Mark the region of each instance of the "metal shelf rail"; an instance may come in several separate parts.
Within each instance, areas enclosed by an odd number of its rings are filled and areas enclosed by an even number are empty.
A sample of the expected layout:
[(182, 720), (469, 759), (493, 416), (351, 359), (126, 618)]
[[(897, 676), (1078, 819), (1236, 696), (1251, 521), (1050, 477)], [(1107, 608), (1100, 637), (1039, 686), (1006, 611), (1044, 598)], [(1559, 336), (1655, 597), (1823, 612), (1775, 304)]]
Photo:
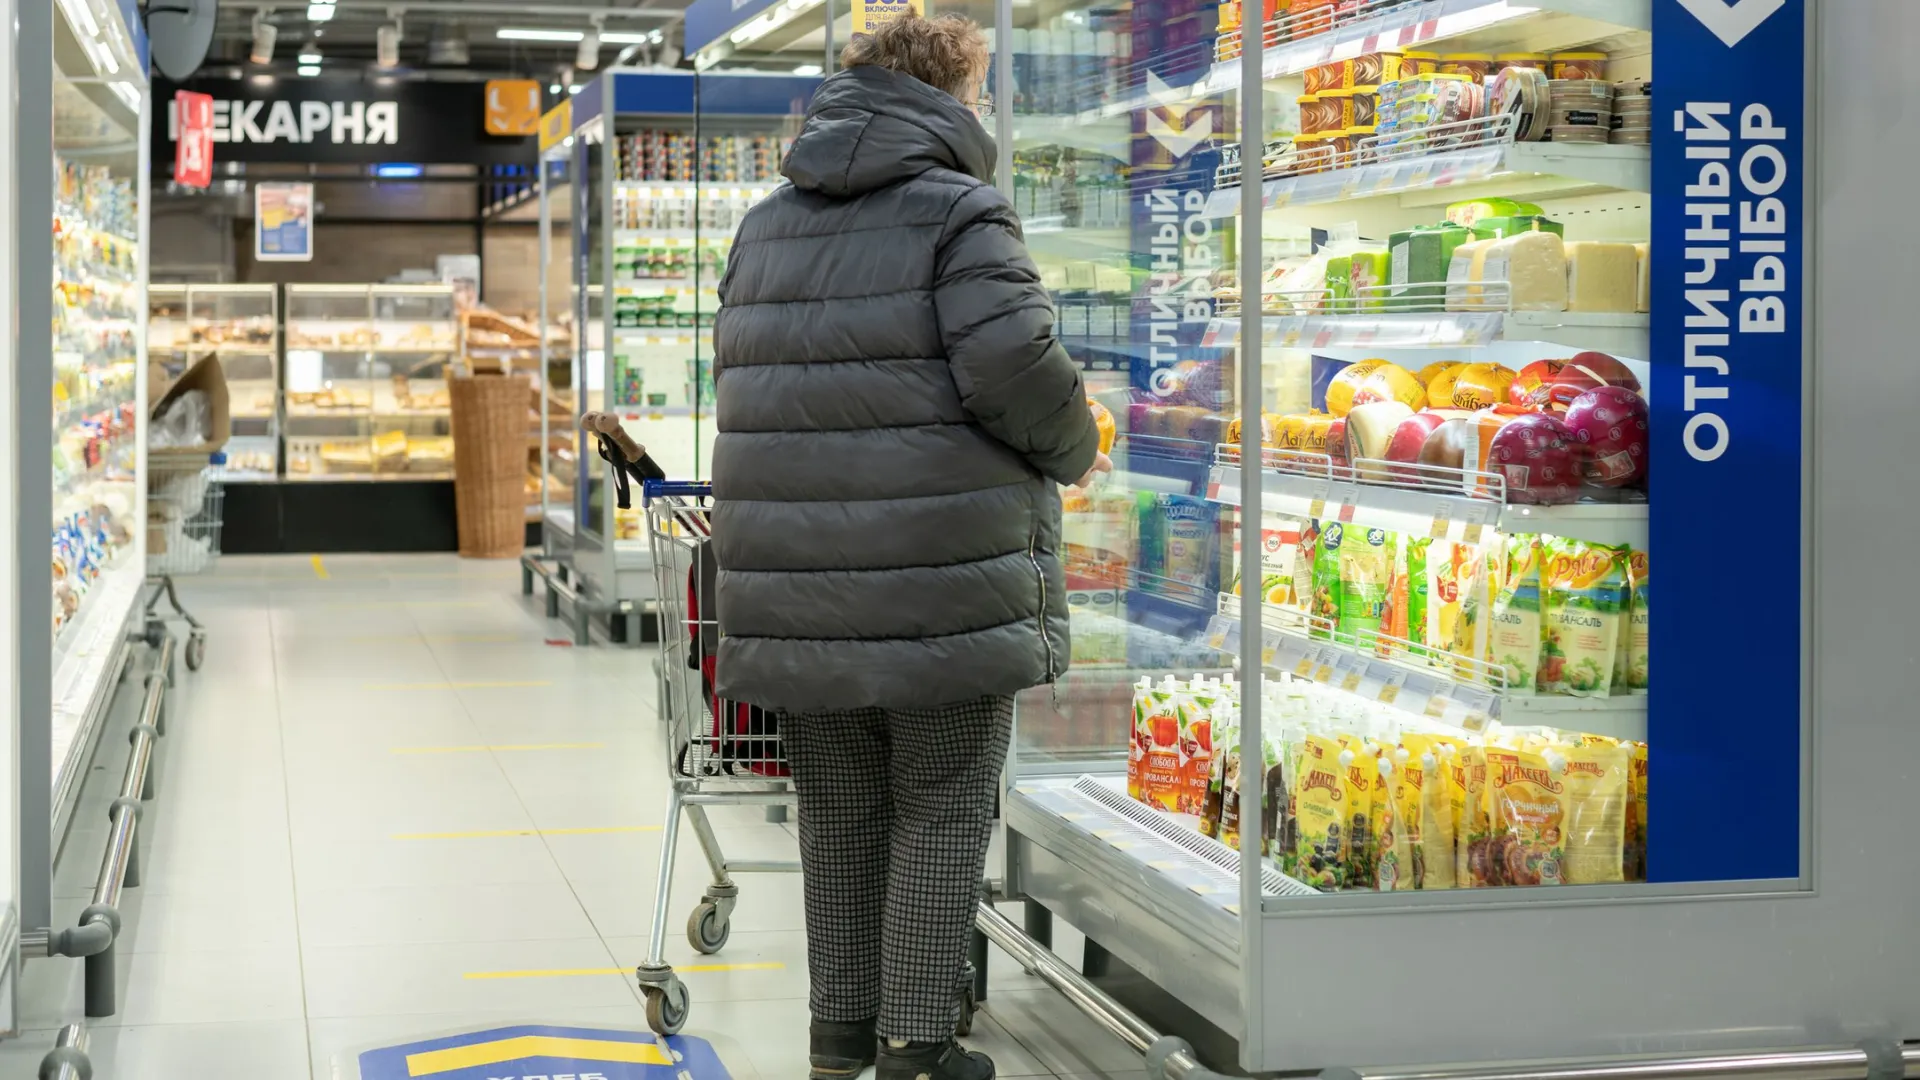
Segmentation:
[[(84, 958), (84, 1010), (88, 1018), (112, 1017), (116, 1010), (115, 946), (121, 929), (120, 903), (123, 889), (140, 885), (138, 830), (144, 803), (158, 794), (154, 755), (167, 726), (167, 693), (175, 674), (175, 639), (164, 631), (159, 634), (154, 666), (147, 676), (140, 715), (129, 734), (130, 748), (120, 787), (109, 808), (110, 829), (89, 905), (83, 910), (76, 925), (56, 932), (42, 929), (21, 934), (21, 956), (69, 957)], [(92, 1069), (85, 1052), (87, 1037), (83, 1024), (63, 1027), (56, 1045), (42, 1061), (41, 1080), (91, 1077)]]
[[(1891, 1080), (1920, 1078), (1920, 1043), (1764, 1051), (1742, 1054), (1631, 1057), (1505, 1065), (1324, 1069), (1317, 1080), (1733, 1080)], [(1155, 1080), (1224, 1080), (1224, 1076), (1200, 1063), (1186, 1040), (1161, 1034), (1077, 972), (984, 900), (979, 907), (977, 928), (1028, 972), (1051, 985), (1085, 1014), (1144, 1058), (1147, 1076)]]
[(642, 643), (644, 631), (642, 607), (628, 598), (595, 604), (581, 596), (569, 567), (565, 561), (530, 552), (521, 557), (522, 595), (532, 595), (536, 578), (545, 585), (546, 617), (557, 620), (563, 600), (567, 605), (575, 646), (592, 645), (591, 622), (594, 615), (616, 616), (627, 620), (628, 645)]

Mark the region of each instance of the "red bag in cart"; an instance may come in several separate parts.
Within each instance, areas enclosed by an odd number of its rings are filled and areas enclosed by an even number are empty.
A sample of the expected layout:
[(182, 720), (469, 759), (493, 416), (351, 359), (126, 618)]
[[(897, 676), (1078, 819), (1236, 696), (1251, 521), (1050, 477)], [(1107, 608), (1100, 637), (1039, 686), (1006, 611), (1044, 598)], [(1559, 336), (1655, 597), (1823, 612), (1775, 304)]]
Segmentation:
[(689, 570), (686, 618), (689, 637), (688, 666), (701, 672), (702, 689), (714, 721), (708, 751), (731, 763), (731, 769), (769, 778), (783, 778), (789, 775), (778, 733), (777, 714), (747, 704), (722, 700), (715, 691), (718, 637), (717, 620), (704, 617), (708, 598), (714, 595), (718, 563), (702, 550)]

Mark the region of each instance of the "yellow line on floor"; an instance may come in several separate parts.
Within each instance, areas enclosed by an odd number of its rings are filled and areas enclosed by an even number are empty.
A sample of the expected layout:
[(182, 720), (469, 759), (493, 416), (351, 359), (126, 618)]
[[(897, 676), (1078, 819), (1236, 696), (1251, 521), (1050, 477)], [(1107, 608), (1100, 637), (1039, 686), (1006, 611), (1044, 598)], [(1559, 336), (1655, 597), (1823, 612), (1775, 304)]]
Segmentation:
[(480, 745), (448, 746), (394, 747), (390, 752), (396, 754), (426, 754), (483, 752), (536, 751), (604, 748), (607, 744), (600, 742), (576, 742), (572, 743)]
[(432, 682), (420, 683), (366, 683), (362, 689), (380, 691), (489, 689), (504, 688), (535, 688), (551, 686), (551, 680), (529, 680), (523, 681)]
[(322, 557), (317, 554), (311, 555), (311, 563), (313, 571), (315, 577), (322, 580), (328, 580), (330, 575)]
[[(542, 969), (488, 972), (470, 972), (463, 975), (463, 979), (474, 980), (619, 975), (631, 973), (632, 968), (581, 968), (577, 969)], [(786, 964), (777, 962), (674, 966), (675, 973), (711, 973), (785, 970)]]
[(662, 826), (652, 825), (585, 827), (549, 829), (524, 828), (514, 829), (392, 834), (392, 840), (472, 839), (535, 836), (593, 835), (659, 832)]

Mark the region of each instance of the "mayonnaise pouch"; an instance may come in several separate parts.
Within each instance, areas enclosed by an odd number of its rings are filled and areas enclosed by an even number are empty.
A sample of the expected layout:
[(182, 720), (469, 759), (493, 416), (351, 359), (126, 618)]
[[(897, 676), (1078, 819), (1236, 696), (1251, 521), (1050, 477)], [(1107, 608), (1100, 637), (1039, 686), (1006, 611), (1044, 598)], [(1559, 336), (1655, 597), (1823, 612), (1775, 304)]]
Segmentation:
[(1556, 747), (1544, 755), (1566, 786), (1565, 855), (1565, 880), (1571, 884), (1619, 883), (1626, 880), (1624, 859), (1631, 752), (1626, 747), (1591, 744), (1569, 747)]
[(1610, 696), (1616, 650), (1620, 647), (1626, 615), (1627, 591), (1625, 563), (1618, 548), (1575, 540), (1558, 540), (1551, 545), (1546, 564), (1546, 637), (1540, 671), (1542, 690), (1584, 697)]
[(1492, 842), (1488, 860), (1489, 873), (1498, 879), (1491, 884), (1524, 886), (1565, 884), (1564, 836), (1567, 811), (1567, 787), (1563, 776), (1556, 776), (1543, 755), (1500, 748), (1487, 750), (1491, 813)]

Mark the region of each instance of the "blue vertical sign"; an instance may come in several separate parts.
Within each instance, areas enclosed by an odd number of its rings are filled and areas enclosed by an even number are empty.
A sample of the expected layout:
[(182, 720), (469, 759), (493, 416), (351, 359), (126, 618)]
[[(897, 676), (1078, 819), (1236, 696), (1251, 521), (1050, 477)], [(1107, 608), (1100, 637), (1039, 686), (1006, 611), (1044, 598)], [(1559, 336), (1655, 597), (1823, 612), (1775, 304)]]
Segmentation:
[(1131, 10), (1133, 64), (1127, 74), (1129, 99), (1137, 104), (1131, 114), (1130, 202), (1131, 208), (1130, 250), (1136, 271), (1129, 330), (1133, 386), (1166, 404), (1197, 404), (1212, 410), (1227, 407), (1230, 389), (1213, 352), (1205, 364), (1196, 359), (1214, 310), (1212, 274), (1225, 266), (1225, 247), (1205, 209), (1220, 157), (1216, 141), (1225, 135), (1220, 99), (1195, 99), (1189, 89), (1210, 68), (1217, 10), (1190, 0), (1141, 0)]
[(1652, 216), (1651, 563), (1662, 575), (1650, 627), (1648, 877), (1671, 882), (1797, 878), (1801, 872), (1802, 484), (1805, 351), (1805, 57), (1809, 0), (1655, 0)]

